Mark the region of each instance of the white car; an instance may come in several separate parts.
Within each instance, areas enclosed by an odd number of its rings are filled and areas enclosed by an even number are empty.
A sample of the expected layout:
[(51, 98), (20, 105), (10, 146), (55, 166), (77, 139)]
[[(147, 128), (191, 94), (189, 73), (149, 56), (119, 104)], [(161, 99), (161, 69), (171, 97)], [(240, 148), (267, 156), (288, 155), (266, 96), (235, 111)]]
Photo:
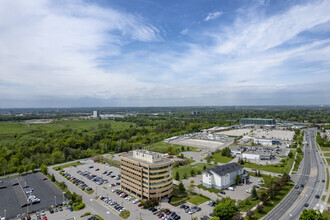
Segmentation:
[(137, 200), (136, 198), (133, 202), (133, 204), (135, 204), (139, 202), (138, 198)]
[(45, 216), (46, 214), (44, 210), (42, 210), (41, 213), (42, 216)]

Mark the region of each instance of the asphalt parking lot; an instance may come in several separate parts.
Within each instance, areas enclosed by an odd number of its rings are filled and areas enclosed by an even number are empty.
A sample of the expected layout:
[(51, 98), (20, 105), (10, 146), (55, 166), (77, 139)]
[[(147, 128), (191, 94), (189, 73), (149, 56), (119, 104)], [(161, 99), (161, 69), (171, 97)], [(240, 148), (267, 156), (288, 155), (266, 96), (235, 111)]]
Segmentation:
[[(35, 173), (17, 177), (13, 177), (2, 181), (4, 182), (0, 184), (0, 186), (6, 186), (6, 188), (0, 189), (1, 198), (0, 201), (0, 215), (3, 216), (4, 214), (4, 210), (6, 210), (6, 217), (11, 218), (15, 217), (19, 214), (22, 214), (28, 212), (38, 211), (44, 209), (46, 209), (50, 206), (55, 203), (55, 195), (57, 198), (57, 203), (62, 201), (62, 191), (55, 186), (49, 179), (45, 180), (42, 179), (46, 177), (40, 173)], [(40, 203), (39, 203), (22, 208), (21, 206), (26, 203), (27, 199), (22, 187), (26, 185), (33, 189), (33, 193), (36, 197), (40, 199)], [(12, 186), (12, 184), (17, 183), (19, 181), (20, 185)]]

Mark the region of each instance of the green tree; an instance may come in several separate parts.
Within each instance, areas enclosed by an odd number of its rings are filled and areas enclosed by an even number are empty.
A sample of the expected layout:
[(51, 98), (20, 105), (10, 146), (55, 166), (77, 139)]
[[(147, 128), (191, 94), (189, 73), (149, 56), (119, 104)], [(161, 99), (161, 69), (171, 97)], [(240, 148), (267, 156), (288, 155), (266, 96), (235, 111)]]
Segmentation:
[(33, 173), (36, 168), (36, 164), (34, 163), (33, 163), (30, 165), (30, 169), (32, 170)]
[(175, 180), (179, 180), (180, 179), (180, 175), (178, 171), (177, 173), (176, 171)]
[(190, 192), (194, 192), (195, 185), (194, 184), (194, 180), (192, 180), (190, 181), (189, 190)]
[(183, 195), (186, 191), (186, 190), (183, 183), (181, 181), (179, 185), (178, 188), (179, 186), (179, 190)]
[(299, 220), (326, 220), (327, 218), (326, 216), (319, 212), (321, 211), (312, 209), (308, 210), (304, 209), (303, 212), (299, 218)]
[(293, 156), (293, 154), (291, 150), (288, 155), (289, 158), (292, 158)]
[(264, 209), (264, 205), (260, 204), (258, 204), (257, 207), (258, 212), (261, 213), (262, 213)]
[(54, 174), (52, 174), (51, 179), (52, 182), (55, 182), (56, 180)]
[(204, 163), (203, 168), (204, 171), (206, 169), (206, 165)]
[(213, 211), (214, 214), (222, 220), (231, 220), (233, 216), (235, 216), (238, 212), (238, 208), (234, 203), (232, 200), (227, 200), (223, 203), (218, 203), (220, 204), (216, 205)]
[(48, 169), (46, 165), (42, 164), (41, 167), (41, 171), (45, 176), (48, 172)]
[(235, 181), (237, 185), (240, 181), (240, 177), (237, 173), (235, 180)]
[(17, 172), (21, 175), (24, 171), (24, 167), (23, 166), (19, 166), (21, 167), (18, 167)]
[(252, 189), (251, 194), (251, 198), (256, 199), (258, 198), (258, 196), (256, 188), (253, 186)]
[(190, 173), (192, 177), (195, 176), (195, 172), (193, 168)]
[(187, 179), (187, 174), (186, 171), (183, 175), (183, 179)]

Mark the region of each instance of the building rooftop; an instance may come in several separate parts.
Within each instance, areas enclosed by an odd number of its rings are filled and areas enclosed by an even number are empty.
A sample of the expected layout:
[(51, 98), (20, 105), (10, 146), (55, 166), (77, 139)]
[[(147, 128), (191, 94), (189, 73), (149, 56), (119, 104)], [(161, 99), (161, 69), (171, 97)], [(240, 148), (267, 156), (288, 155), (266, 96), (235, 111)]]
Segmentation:
[(218, 165), (211, 169), (206, 169), (205, 172), (209, 172), (212, 171), (217, 174), (221, 176), (223, 176), (234, 171), (237, 171), (243, 168), (242, 166), (237, 163), (233, 163), (235, 162), (226, 164), (222, 165), (218, 166), (220, 165)]
[(156, 165), (163, 164), (171, 162), (171, 160), (167, 158), (165, 158), (159, 153), (141, 149), (137, 150), (122, 154), (121, 158), (122, 157), (127, 158), (134, 161), (143, 163), (147, 164), (151, 164)]

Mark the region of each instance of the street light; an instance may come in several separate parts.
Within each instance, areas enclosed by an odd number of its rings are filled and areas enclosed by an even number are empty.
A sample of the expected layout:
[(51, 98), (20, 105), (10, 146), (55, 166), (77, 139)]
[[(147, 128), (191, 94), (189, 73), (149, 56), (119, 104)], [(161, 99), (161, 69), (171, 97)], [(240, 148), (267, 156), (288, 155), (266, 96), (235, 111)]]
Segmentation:
[(92, 204), (92, 212), (94, 212), (94, 210), (93, 199), (90, 199), (90, 200)]
[(4, 211), (4, 216), (6, 219), (6, 208)]
[(54, 204), (56, 207), (56, 195), (54, 196), (55, 204)]
[(105, 213), (108, 215), (109, 219), (110, 220), (110, 214), (109, 216), (110, 212), (108, 211)]
[(63, 200), (62, 204), (64, 204), (64, 199), (66, 192), (63, 192)]

